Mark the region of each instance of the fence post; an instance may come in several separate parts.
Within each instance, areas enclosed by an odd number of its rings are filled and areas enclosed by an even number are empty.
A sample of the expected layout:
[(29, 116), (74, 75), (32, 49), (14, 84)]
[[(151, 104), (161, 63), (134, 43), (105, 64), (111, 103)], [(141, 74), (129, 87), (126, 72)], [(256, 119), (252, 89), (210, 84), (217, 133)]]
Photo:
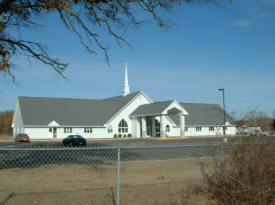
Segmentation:
[(224, 182), (225, 179), (224, 176), (225, 178), (224, 173), (224, 142), (222, 142), (221, 147), (220, 153), (221, 151), (220, 155), (221, 153), (221, 171), (223, 183), (222, 186), (222, 196), (224, 200), (224, 195), (225, 191)]
[(221, 150), (221, 171), (223, 178), (224, 176), (224, 144), (222, 141)]
[(117, 157), (117, 198), (116, 205), (120, 205), (120, 148), (118, 148)]

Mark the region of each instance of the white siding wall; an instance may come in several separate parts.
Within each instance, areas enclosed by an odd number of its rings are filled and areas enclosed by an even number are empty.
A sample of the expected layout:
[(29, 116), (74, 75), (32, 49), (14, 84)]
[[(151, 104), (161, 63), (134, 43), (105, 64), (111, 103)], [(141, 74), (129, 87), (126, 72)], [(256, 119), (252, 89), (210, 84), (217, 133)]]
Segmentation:
[(226, 134), (231, 135), (236, 135), (236, 127), (228, 127), (227, 131), (226, 129)]
[(18, 100), (17, 100), (14, 114), (13, 119), (13, 124), (12, 122), (13, 128), (13, 136), (14, 138), (16, 134), (20, 133), (24, 133), (24, 129), (22, 117), (20, 107)]
[[(220, 126), (214, 126), (214, 131), (209, 131), (209, 126), (201, 126), (201, 131), (196, 131), (196, 127), (190, 127), (189, 125), (188, 130), (189, 131), (185, 131), (185, 136), (214, 136), (223, 135), (223, 128)], [(234, 127), (227, 127), (226, 134), (227, 135), (235, 135), (236, 133), (236, 128)], [(179, 128), (175, 128), (178, 129), (179, 131)]]
[(64, 128), (59, 128), (58, 131), (58, 138), (64, 138), (68, 136), (69, 135), (75, 134), (83, 136), (85, 138), (106, 138), (107, 134), (107, 128), (101, 127), (103, 128), (92, 128), (92, 133), (85, 133), (84, 131), (84, 127), (80, 128), (73, 127), (72, 129), (72, 133), (64, 133)]
[[(74, 134), (81, 135), (86, 138), (106, 138), (107, 134), (107, 129), (105, 128), (92, 128), (92, 133), (84, 133), (84, 126), (83, 128), (79, 128), (73, 127), (72, 129), (72, 133), (64, 133), (64, 127), (58, 127), (57, 130), (57, 139), (62, 139), (70, 135)], [(49, 128), (45, 127), (46, 128), (26, 128), (24, 129), (26, 134), (28, 134), (31, 139), (54, 139), (53, 136), (53, 132), (49, 132)]]
[(141, 105), (150, 103), (150, 102), (142, 93), (121, 112), (110, 121), (107, 125), (112, 125), (113, 129), (113, 133), (108, 133), (105, 135), (109, 138), (113, 138), (114, 136), (114, 134), (118, 134), (118, 127), (119, 123), (122, 119), (126, 120), (126, 121), (128, 125), (128, 133), (130, 133), (132, 134), (132, 138), (135, 138), (140, 136), (140, 131), (139, 122), (135, 117), (135, 120), (130, 119), (129, 116), (135, 109)]
[[(84, 133), (84, 128), (72, 128), (72, 133), (64, 133), (64, 127), (57, 128), (57, 139), (62, 139), (72, 134), (77, 134), (81, 135), (86, 138), (113, 138), (113, 134), (117, 133), (118, 126), (114, 126), (116, 130), (111, 134), (107, 132), (107, 128), (92, 128), (92, 133)], [(202, 136), (214, 136), (223, 135), (222, 127), (215, 127), (214, 131), (209, 131), (209, 126), (202, 126), (201, 132), (197, 131), (195, 127), (188, 127), (188, 131), (185, 131), (185, 136), (189, 137)], [(49, 128), (24, 128), (24, 133), (28, 134), (31, 139), (53, 139), (53, 132), (49, 133)], [(132, 133), (133, 137), (140, 137), (140, 124), (138, 119), (132, 119), (132, 121), (128, 121), (128, 128), (134, 128)], [(170, 132), (166, 132), (167, 137), (176, 137), (180, 136), (180, 131), (179, 127), (174, 127), (169, 120), (165, 118), (164, 122), (166, 128), (166, 124), (170, 126)], [(226, 131), (226, 135), (236, 135), (236, 127), (228, 127)], [(159, 117), (156, 117), (157, 120), (160, 120)], [(18, 133), (23, 131), (18, 130)], [(131, 133), (130, 129), (128, 133)], [(19, 129), (21, 128), (16, 128)]]
[(24, 130), (25, 132), (23, 133), (25, 133), (29, 136), (31, 140), (34, 139), (46, 139), (50, 138), (48, 136), (48, 128), (25, 128)]
[[(164, 120), (164, 126), (167, 138), (168, 137), (172, 137), (176, 135), (174, 135), (175, 133), (173, 129), (173, 125), (170, 120), (169, 121), (167, 117), (165, 117)], [(166, 132), (166, 127), (168, 124), (170, 128), (170, 132)], [(156, 118), (160, 123), (160, 117), (156, 117)]]
[(131, 119), (132, 121), (132, 133), (133, 137), (137, 138), (138, 137), (140, 136), (140, 125), (139, 120), (137, 117)]

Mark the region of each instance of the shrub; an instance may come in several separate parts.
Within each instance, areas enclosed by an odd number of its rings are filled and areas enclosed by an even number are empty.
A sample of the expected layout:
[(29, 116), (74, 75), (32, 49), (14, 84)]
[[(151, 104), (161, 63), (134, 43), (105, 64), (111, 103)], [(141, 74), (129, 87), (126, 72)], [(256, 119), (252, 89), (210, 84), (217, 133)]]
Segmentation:
[(123, 138), (126, 138), (126, 134), (125, 135), (124, 133)]
[(117, 138), (117, 134), (114, 134), (114, 138)]
[(122, 134), (118, 134), (118, 138), (121, 138), (122, 136)]
[(131, 138), (132, 136), (130, 132), (128, 135), (128, 138)]
[(248, 137), (240, 144), (233, 147), (229, 154), (225, 158), (225, 162), (223, 167), (219, 159), (215, 158), (212, 172), (206, 173), (203, 169), (203, 173), (206, 185), (204, 192), (208, 197), (216, 202), (215, 204), (232, 205), (230, 204), (250, 205), (263, 204), (261, 205), (274, 204), (275, 202), (275, 153), (271, 146), (273, 144), (252, 144)]

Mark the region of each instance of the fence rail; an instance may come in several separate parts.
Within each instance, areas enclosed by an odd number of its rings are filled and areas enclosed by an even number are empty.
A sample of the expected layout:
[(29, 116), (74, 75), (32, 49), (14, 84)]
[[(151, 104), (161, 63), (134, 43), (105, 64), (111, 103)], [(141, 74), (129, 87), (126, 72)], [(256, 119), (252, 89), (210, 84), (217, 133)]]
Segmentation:
[[(223, 146), (227, 147), (240, 145), (244, 143), (215, 143), (207, 144), (203, 143), (205, 144), (194, 144), (174, 145), (163, 145), (143, 146), (107, 146), (87, 147), (77, 147), (72, 146), (66, 147), (0, 147), (0, 151), (49, 151), (53, 150), (51, 151), (57, 150), (55, 151), (68, 150), (98, 150), (107, 149), (105, 150), (114, 149), (142, 149), (163, 148), (175, 148), (196, 147), (212, 147)], [(275, 144), (275, 142), (257, 142), (253, 143), (246, 143), (244, 144), (251, 145), (258, 145), (271, 144)]]

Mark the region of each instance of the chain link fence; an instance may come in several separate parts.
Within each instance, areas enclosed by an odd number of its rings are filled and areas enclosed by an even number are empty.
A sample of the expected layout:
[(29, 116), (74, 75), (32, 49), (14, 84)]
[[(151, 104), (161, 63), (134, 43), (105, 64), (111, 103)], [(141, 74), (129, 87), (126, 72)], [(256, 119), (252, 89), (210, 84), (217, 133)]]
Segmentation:
[[(211, 159), (216, 156), (223, 164), (224, 158), (235, 144), (197, 144), (195, 145), (153, 146), (141, 146), (103, 147), (59, 147), (33, 148), (29, 147), (11, 148), (0, 148), (0, 205), (21, 204), (118, 204), (185, 204), (187, 190), (193, 183), (202, 181), (202, 176), (200, 168), (201, 163), (211, 163)], [(200, 199), (188, 196), (189, 204)], [(270, 144), (271, 151), (274, 151), (274, 144)]]

